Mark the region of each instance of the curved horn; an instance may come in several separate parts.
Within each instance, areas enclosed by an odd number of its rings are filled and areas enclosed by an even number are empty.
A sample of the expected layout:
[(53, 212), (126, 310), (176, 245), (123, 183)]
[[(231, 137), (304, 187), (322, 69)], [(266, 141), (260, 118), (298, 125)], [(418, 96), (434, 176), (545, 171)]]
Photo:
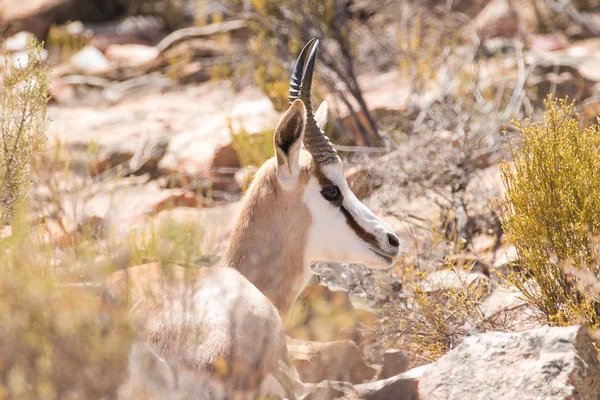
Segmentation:
[[(311, 39), (302, 50), (296, 63), (290, 84), (290, 103), (299, 98), (304, 102), (307, 112), (307, 119), (304, 140), (304, 145), (318, 164), (325, 164), (339, 162), (339, 158), (336, 151), (328, 139), (317, 125), (312, 108), (311, 95), (312, 79), (319, 42), (317, 39)], [(310, 48), (310, 54), (307, 53)]]
[(305, 45), (300, 54), (296, 62), (290, 83), (289, 100), (291, 105), (295, 100), (300, 98), (300, 89), (302, 84), (302, 80), (304, 68), (305, 63), (308, 52), (317, 39), (313, 38)]

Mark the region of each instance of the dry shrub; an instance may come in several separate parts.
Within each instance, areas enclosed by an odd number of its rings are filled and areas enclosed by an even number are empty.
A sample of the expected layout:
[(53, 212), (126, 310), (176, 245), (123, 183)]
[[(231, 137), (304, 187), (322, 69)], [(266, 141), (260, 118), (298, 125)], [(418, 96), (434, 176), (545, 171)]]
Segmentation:
[(2, 207), (0, 217), (10, 222), (0, 233), (0, 399), (84, 399), (108, 396), (115, 392), (123, 373), (132, 332), (124, 318), (123, 312), (113, 307), (96, 291), (61, 285), (57, 278), (60, 274), (59, 268), (68, 269), (76, 260), (63, 254), (61, 258), (52, 244), (38, 238), (36, 226), (31, 227), (25, 198), (30, 185), (30, 162), (45, 142), (46, 106), (48, 95), (48, 70), (41, 62), (41, 46), (34, 41), (27, 43), (27, 65), (10, 64), (7, 56), (2, 83), (0, 119), (0, 188)]
[(2, 241), (2, 255), (0, 259), (0, 369), (0, 397), (10, 399), (78, 399), (99, 398), (115, 392), (124, 373), (132, 331), (124, 318), (124, 313), (107, 302), (95, 291), (83, 288), (59, 286), (48, 249), (31, 239), (29, 226), (25, 223), (26, 215), (16, 215), (12, 225), (12, 235)]
[(274, 130), (269, 130), (255, 134), (251, 134), (242, 129), (238, 132), (232, 133), (232, 144), (238, 156), (243, 167), (251, 166), (260, 167), (263, 163), (274, 155), (273, 144), (273, 140)]
[(460, 344), (465, 337), (497, 328), (486, 319), (480, 307), (481, 300), (489, 294), (491, 284), (484, 276), (473, 280), (464, 272), (472, 263), (461, 265), (457, 263), (447, 263), (441, 273), (447, 271), (448, 280), (435, 278), (424, 272), (417, 272), (414, 278), (417, 282), (407, 298), (390, 302), (384, 309), (383, 331), (389, 345), (435, 360)]
[[(528, 120), (514, 123), (514, 127), (520, 134), (521, 143), (510, 148), (514, 161), (501, 166), (504, 181), (507, 188), (506, 201), (500, 209), (504, 230), (517, 249), (520, 272), (512, 276), (512, 280), (522, 293), (525, 299), (540, 310), (552, 324), (574, 324), (582, 318), (591, 325), (597, 327), (600, 322), (600, 303), (587, 293), (578, 290), (579, 278), (575, 275), (564, 271), (562, 266), (568, 264), (573, 270), (600, 278), (593, 238), (600, 234), (600, 137), (597, 124), (582, 129), (573, 102), (548, 98), (545, 103), (546, 110), (542, 121), (532, 123)], [(537, 285), (530, 285), (531, 278)]]
[(45, 141), (46, 115), (46, 107), (48, 99), (49, 76), (47, 67), (42, 64), (42, 46), (32, 39), (27, 42), (26, 50), (27, 54), (26, 60), (11, 59), (6, 51), (4, 54), (4, 66), (0, 91), (0, 220), (10, 219), (15, 206), (26, 194), (30, 186), (29, 167), (33, 155), (40, 150)]

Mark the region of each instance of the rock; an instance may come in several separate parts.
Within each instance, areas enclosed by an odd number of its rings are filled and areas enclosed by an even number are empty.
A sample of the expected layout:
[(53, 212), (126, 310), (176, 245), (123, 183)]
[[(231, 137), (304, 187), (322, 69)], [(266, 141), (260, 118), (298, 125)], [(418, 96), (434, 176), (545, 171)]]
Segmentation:
[(190, 126), (183, 130), (170, 140), (165, 156), (159, 164), (159, 169), (166, 174), (176, 173), (183, 182), (193, 180), (200, 176), (209, 176), (218, 168), (240, 168), (240, 162), (236, 152), (231, 144), (231, 135), (243, 129), (250, 134), (262, 132), (266, 129), (274, 129), (278, 121), (278, 116), (269, 100), (258, 89), (248, 88), (234, 95), (223, 83), (203, 85), (198, 88), (193, 98), (188, 100), (195, 106), (190, 111), (194, 116), (195, 126)]
[(543, 34), (531, 35), (529, 38), (529, 47), (534, 51), (541, 51), (541, 52), (562, 50), (568, 47), (569, 41), (566, 36), (559, 32), (554, 32), (549, 34)]
[(84, 74), (98, 74), (108, 70), (110, 68), (111, 64), (100, 50), (92, 46), (88, 45), (72, 56), (69, 62), (73, 68)]
[(389, 349), (384, 352), (382, 371), (379, 376), (380, 379), (384, 379), (389, 378), (407, 371), (409, 369), (410, 361), (411, 356), (407, 353), (400, 350), (394, 349)]
[[(266, 129), (275, 129), (279, 116), (269, 101), (257, 88), (247, 88), (235, 94), (228, 82), (212, 82), (197, 86), (187, 86), (182, 89), (163, 92), (158, 88), (139, 89), (135, 95), (126, 95), (117, 103), (100, 108), (96, 105), (80, 104), (85, 98), (69, 107), (50, 105), (48, 113), (53, 122), (49, 127), (48, 136), (52, 139), (58, 138), (65, 147), (82, 158), (89, 160), (89, 165), (95, 173), (101, 173), (107, 168), (123, 163), (130, 169), (135, 154), (149, 156), (142, 169), (132, 168), (139, 173), (151, 172), (154, 176), (166, 174), (173, 178), (170, 183), (202, 185), (211, 184), (215, 197), (222, 197), (217, 191), (226, 191), (238, 196), (239, 189), (233, 177), (239, 163), (237, 153), (231, 145), (231, 132), (238, 132), (242, 127), (248, 132), (262, 132)], [(95, 159), (90, 159), (90, 154), (96, 154)], [(89, 152), (90, 148), (98, 150)]]
[(382, 182), (382, 178), (377, 175), (375, 170), (369, 168), (359, 167), (352, 167), (347, 170), (345, 174), (347, 182), (350, 188), (360, 201), (370, 196), (375, 190), (381, 186)]
[(67, 104), (71, 103), (75, 100), (76, 96), (76, 92), (72, 85), (67, 84), (60, 78), (51, 79), (50, 84), (49, 90), (51, 98), (51, 101), (61, 104)]
[(34, 39), (36, 37), (31, 33), (26, 31), (22, 31), (8, 38), (4, 42), (4, 48), (6, 51), (13, 52), (21, 51), (26, 49), (27, 43), (30, 39)]
[(292, 337), (304, 340), (311, 340), (327, 342), (345, 339), (361, 342), (364, 338), (363, 334), (364, 326), (374, 326), (379, 318), (372, 312), (354, 307), (353, 303), (347, 291), (316, 284), (309, 284), (296, 302), (286, 323), (287, 333)]
[(385, 303), (397, 297), (402, 288), (402, 284), (398, 276), (392, 270), (372, 270), (361, 264), (333, 263), (317, 262), (312, 264), (313, 273), (319, 277), (319, 280), (333, 290), (339, 289), (347, 291), (351, 294), (350, 300), (355, 307), (370, 310), (377, 304)]
[(429, 400), (489, 399), (500, 400), (529, 399), (567, 399), (596, 400), (600, 389), (600, 365), (592, 340), (584, 327), (545, 327), (518, 333), (493, 332), (466, 338), (463, 343), (426, 369), (419, 383), (419, 393), (421, 398)]
[[(470, 287), (474, 286), (481, 287), (483, 291), (490, 292), (490, 281), (488, 277), (482, 273), (478, 272), (466, 272), (461, 270), (447, 269), (431, 272), (424, 281), (420, 282), (420, 287), (425, 293), (438, 291), (447, 288), (451, 288), (458, 289), (464, 287)], [(478, 290), (476, 291), (479, 293), (483, 293)]]
[(376, 375), (376, 370), (366, 364), (362, 358), (360, 350), (354, 342), (348, 340), (329, 342), (320, 342), (304, 341), (288, 338), (287, 344), (289, 352), (301, 378), (302, 382), (309, 383), (316, 383), (325, 380), (337, 380), (352, 383), (360, 383), (371, 379)]
[(91, 31), (93, 35), (90, 44), (104, 52), (112, 45), (129, 45), (133, 44), (146, 45), (153, 43), (157, 43), (164, 35), (164, 22), (159, 16), (147, 15), (131, 15), (124, 18), (108, 20), (108, 22), (92, 24), (86, 24), (86, 29)]
[(142, 65), (156, 58), (159, 52), (155, 47), (136, 44), (110, 44), (104, 52), (107, 59), (120, 65), (134, 67)]
[(357, 390), (361, 399), (368, 400), (386, 400), (390, 399), (405, 400), (413, 400), (426, 399), (423, 397), (419, 397), (418, 390), (418, 379), (427, 366), (423, 366), (396, 376), (386, 379), (353, 386)]
[(183, 189), (162, 189), (156, 181), (145, 182), (145, 177), (114, 179), (104, 183), (100, 183), (88, 189), (94, 195), (82, 205), (75, 203), (79, 200), (68, 198), (62, 199), (62, 208), (70, 213), (67, 217), (78, 229), (82, 226), (89, 226), (101, 233), (122, 233), (128, 231), (136, 224), (142, 222), (144, 218), (158, 213), (163, 210), (170, 207), (197, 207), (197, 199), (194, 193)]
[(505, 242), (495, 251), (494, 258), (494, 267), (497, 269), (501, 269), (509, 267), (510, 264), (515, 262), (518, 257), (516, 247), (510, 243)]
[(491, 252), (496, 242), (496, 237), (489, 235), (482, 234), (484, 235), (478, 235), (474, 237), (471, 241), (472, 248), (475, 253), (486, 253)]
[(74, 3), (70, 0), (33, 0), (29, 1), (9, 0), (0, 1), (0, 26), (4, 27), (8, 27), (8, 34), (16, 33), (26, 29), (35, 35), (39, 40), (44, 40), (51, 26), (61, 14), (65, 12)]
[(335, 381), (325, 381), (318, 384), (305, 384), (305, 394), (299, 398), (302, 400), (331, 400), (335, 399), (354, 400), (361, 399), (359, 394), (350, 383)]
[(515, 38), (519, 36), (520, 32), (520, 22), (519, 15), (512, 3), (512, 0), (491, 0), (477, 16), (473, 22), (474, 27), (478, 36), (483, 40), (499, 37), (510, 38)]
[(560, 68), (559, 73), (566, 72), (570, 69), (577, 72), (583, 79), (592, 82), (596, 82), (600, 80), (600, 73), (598, 72), (600, 63), (600, 38), (590, 38), (575, 42), (558, 51), (543, 51), (532, 48), (531, 52), (527, 57), (528, 63), (535, 63), (544, 72), (549, 73)]
[[(304, 400), (330, 400), (334, 399), (347, 400), (419, 400), (418, 385), (418, 380), (422, 375), (425, 368), (421, 367), (387, 379), (356, 385), (352, 385), (346, 382), (332, 381), (324, 381), (317, 384), (305, 384), (305, 394), (299, 399)], [(427, 400), (425, 397), (420, 400)]]
[[(29, 64), (31, 62), (29, 53), (25, 50), (9, 54), (8, 59), (12, 64), (16, 68), (26, 68)], [(39, 58), (33, 61), (41, 61), (45, 60), (48, 56), (48, 50), (42, 49), (39, 54)]]
[(203, 236), (203, 241), (197, 245), (207, 253), (214, 254), (223, 254), (227, 248), (231, 234), (241, 208), (241, 202), (235, 202), (226, 205), (208, 208), (175, 207), (163, 210), (157, 213), (150, 223), (158, 227), (173, 223), (181, 226), (190, 225), (196, 225), (202, 227), (207, 227), (207, 234)]

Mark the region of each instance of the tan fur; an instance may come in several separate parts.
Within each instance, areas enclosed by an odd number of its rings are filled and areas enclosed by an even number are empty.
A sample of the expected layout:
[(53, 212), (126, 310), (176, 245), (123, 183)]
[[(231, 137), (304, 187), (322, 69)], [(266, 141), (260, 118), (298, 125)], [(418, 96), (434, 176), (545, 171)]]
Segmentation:
[(154, 263), (127, 269), (114, 274), (107, 280), (107, 286), (112, 296), (128, 303), (132, 321), (142, 340), (175, 371), (184, 376), (194, 375), (205, 381), (207, 372), (229, 390), (256, 391), (266, 376), (285, 367), (293, 380), (297, 379), (287, 352), (283, 328), (276, 309), (254, 286), (233, 269), (220, 267), (206, 268), (185, 268), (178, 266), (164, 266)]
[(303, 284), (304, 260), (308, 229), (311, 222), (311, 214), (302, 201), (302, 194), (310, 176), (308, 168), (302, 168), (296, 186), (290, 191), (283, 190), (277, 182), (275, 160), (269, 160), (258, 172), (244, 200), (241, 213), (238, 218), (225, 260), (227, 265), (238, 270), (264, 294), (272, 301), (284, 322)]

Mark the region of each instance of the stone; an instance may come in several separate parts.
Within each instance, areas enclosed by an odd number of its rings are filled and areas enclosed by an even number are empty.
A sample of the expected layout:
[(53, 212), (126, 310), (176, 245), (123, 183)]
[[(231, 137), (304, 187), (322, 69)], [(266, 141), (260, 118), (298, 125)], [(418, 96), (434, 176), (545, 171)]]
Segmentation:
[(361, 399), (368, 400), (385, 400), (389, 399), (406, 400), (413, 400), (426, 399), (423, 397), (419, 397), (418, 390), (419, 378), (427, 366), (423, 366), (387, 379), (367, 383), (353, 386), (357, 390)]
[(188, 225), (195, 225), (207, 228), (207, 233), (203, 238), (202, 242), (197, 244), (200, 248), (205, 249), (205, 253), (216, 254), (222, 254), (226, 251), (230, 237), (241, 208), (241, 202), (234, 202), (225, 205), (207, 208), (189, 207), (177, 207), (165, 209), (158, 212), (149, 223), (158, 227), (169, 224)]
[(364, 326), (374, 327), (378, 320), (378, 316), (367, 309), (355, 307), (354, 302), (349, 293), (345, 290), (320, 284), (309, 284), (304, 290), (296, 302), (286, 323), (287, 333), (293, 338), (326, 342), (342, 340), (351, 340), (357, 343), (361, 342), (364, 337), (362, 333)]
[(280, 115), (274, 110), (270, 101), (256, 88), (248, 88), (234, 95), (223, 83), (203, 85), (197, 88), (197, 93), (191, 101), (193, 105), (193, 112), (195, 125), (179, 131), (177, 135), (170, 140), (165, 156), (159, 164), (159, 169), (166, 174), (177, 173), (182, 181), (197, 179), (198, 176), (209, 176), (219, 169), (238, 169), (241, 165), (236, 152), (231, 143), (231, 135), (243, 129), (250, 134), (262, 132), (266, 129), (275, 129)]
[(382, 369), (379, 378), (384, 379), (389, 378), (407, 371), (409, 369), (410, 361), (410, 355), (407, 353), (397, 349), (389, 349), (384, 352)]
[[(480, 272), (468, 272), (460, 270), (450, 269), (444, 269), (430, 273), (425, 280), (420, 283), (421, 290), (426, 293), (439, 291), (445, 288), (452, 288), (457, 289), (476, 286), (482, 288), (479, 290), (490, 291), (490, 279), (484, 274)], [(478, 289), (477, 293), (481, 293)]]
[(499, 37), (510, 38), (515, 38), (519, 36), (520, 32), (520, 22), (519, 15), (513, 5), (511, 0), (491, 0), (477, 16), (474, 20), (473, 24), (478, 36), (483, 40)]
[(492, 332), (466, 338), (463, 343), (427, 368), (419, 381), (419, 393), (422, 399), (433, 400), (461, 400), (475, 398), (501, 400), (528, 399), (551, 399), (556, 400), (567, 399), (596, 400), (600, 389), (600, 364), (592, 340), (585, 327), (571, 326), (569, 327), (544, 327), (517, 333)]
[(97, 74), (106, 71), (110, 68), (111, 64), (101, 51), (92, 46), (88, 45), (72, 56), (69, 62), (73, 68), (85, 74)]
[[(304, 400), (330, 400), (334, 399), (347, 400), (419, 400), (418, 384), (419, 379), (423, 374), (427, 366), (417, 368), (407, 372), (387, 379), (356, 385), (352, 385), (347, 382), (333, 381), (324, 381), (317, 384), (305, 384), (305, 394), (299, 399)], [(426, 398), (421, 398), (421, 400), (426, 400)]]
[(361, 353), (357, 345), (353, 342), (349, 340), (326, 342), (303, 341), (295, 339), (288, 338), (287, 343), (292, 360), (298, 371), (302, 382), (309, 383), (316, 383), (326, 380), (334, 380), (343, 381), (351, 383), (360, 383), (371, 379), (376, 375), (376, 370), (366, 364), (362, 358)]
[(75, 90), (72, 85), (65, 83), (63, 79), (56, 77), (58, 78), (51, 79), (49, 89), (51, 101), (61, 104), (69, 104), (75, 101), (76, 95)]
[(26, 31), (22, 31), (8, 38), (4, 42), (4, 49), (9, 52), (14, 52), (21, 51), (26, 49), (27, 43), (30, 39), (34, 39), (36, 37), (31, 33)]
[(532, 51), (553, 51), (562, 50), (568, 47), (569, 41), (566, 36), (559, 32), (555, 32), (548, 34), (541, 34), (531, 35), (529, 38), (529, 45)]
[(387, 349), (383, 355), (383, 362), (381, 370), (377, 378), (379, 380), (390, 378), (425, 365), (430, 363), (430, 360), (416, 354), (396, 349)]
[(498, 269), (509, 267), (513, 263), (517, 261), (518, 257), (516, 247), (512, 244), (505, 241), (495, 252), (494, 257), (494, 267)]
[(107, 182), (97, 184), (89, 188), (90, 192), (95, 194), (86, 201), (84, 206), (75, 203), (77, 199), (66, 198), (61, 200), (62, 208), (70, 214), (66, 216), (76, 227), (85, 226), (90, 226), (96, 229), (100, 233), (126, 233), (135, 225), (143, 222), (146, 217), (154, 215), (165, 209), (172, 207), (197, 207), (197, 196), (191, 191), (180, 189), (162, 189), (157, 181), (145, 182), (146, 177), (134, 177), (129, 178), (114, 179)]
[(350, 301), (354, 307), (369, 310), (373, 309), (378, 304), (382, 304), (397, 298), (402, 288), (402, 283), (397, 275), (391, 270), (373, 270), (361, 264), (314, 262), (312, 266), (313, 273), (319, 277), (319, 281), (323, 283), (333, 290), (339, 290), (348, 291), (350, 295)]
[(133, 67), (140, 66), (155, 59), (159, 53), (156, 47), (137, 44), (111, 44), (106, 49), (104, 53), (107, 59), (120, 65)]
[(27, 1), (13, 0), (3, 0), (0, 4), (0, 26), (9, 28), (7, 34), (10, 35), (25, 30), (29, 31), (40, 40), (44, 40), (51, 26), (61, 14), (69, 13), (71, 7), (72, 8), (74, 2), (70, 0), (31, 0)]
[(592, 82), (596, 82), (600, 80), (600, 74), (598, 71), (598, 65), (600, 65), (600, 38), (591, 38), (575, 42), (558, 51), (545, 51), (532, 49), (532, 52), (527, 57), (527, 61), (531, 63), (534, 62), (546, 71), (550, 72), (559, 67), (565, 68), (570, 67), (576, 71), (585, 79)]
[[(29, 65), (31, 61), (30, 58), (30, 54), (25, 50), (19, 51), (10, 54), (7, 58), (11, 63), (13, 67), (20, 69), (25, 68)], [(42, 49), (39, 54), (39, 58), (33, 61), (41, 61), (45, 60), (48, 56), (48, 50)]]
[[(139, 163), (135, 162), (132, 169), (139, 173), (151, 172), (153, 176), (166, 175), (173, 177), (173, 183), (181, 185), (197, 182), (213, 181), (212, 189), (237, 194), (239, 188), (233, 176), (240, 164), (237, 153), (231, 144), (231, 132), (237, 132), (242, 128), (251, 133), (276, 128), (279, 115), (258, 88), (251, 87), (235, 94), (228, 82), (211, 82), (201, 85), (189, 85), (180, 90), (163, 91), (158, 88), (149, 88), (134, 96), (126, 95), (119, 102), (102, 108), (80, 102), (69, 102), (70, 106), (53, 104), (48, 107), (48, 114), (53, 123), (49, 125), (48, 135), (51, 140), (57, 139), (74, 154), (80, 154), (82, 159), (89, 159), (89, 165), (94, 173), (100, 173), (119, 164), (131, 169), (135, 154), (149, 155), (142, 169), (137, 169)], [(90, 160), (90, 154), (96, 155)]]
[(359, 200), (363, 200), (371, 195), (377, 189), (382, 185), (382, 177), (377, 176), (376, 172), (372, 169), (361, 167), (352, 167), (347, 170), (345, 174), (347, 182), (350, 188)]

